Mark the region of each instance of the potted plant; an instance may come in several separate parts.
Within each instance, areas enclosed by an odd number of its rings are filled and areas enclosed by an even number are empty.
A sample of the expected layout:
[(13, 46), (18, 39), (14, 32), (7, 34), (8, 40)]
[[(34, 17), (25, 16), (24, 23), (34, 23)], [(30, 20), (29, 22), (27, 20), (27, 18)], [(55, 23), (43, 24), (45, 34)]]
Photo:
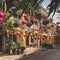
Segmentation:
[(15, 53), (16, 45), (17, 44), (13, 41), (10, 41), (7, 47), (8, 50), (10, 54), (11, 54)]
[(21, 46), (21, 54), (23, 54), (26, 47), (25, 46)]
[(21, 52), (21, 43), (17, 43), (17, 54), (20, 54)]

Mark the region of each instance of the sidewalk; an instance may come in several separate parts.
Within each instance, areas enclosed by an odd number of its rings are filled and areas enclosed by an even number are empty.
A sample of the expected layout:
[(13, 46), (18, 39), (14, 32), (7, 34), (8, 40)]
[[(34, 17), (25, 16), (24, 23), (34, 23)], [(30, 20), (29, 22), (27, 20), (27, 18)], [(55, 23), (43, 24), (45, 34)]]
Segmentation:
[(19, 59), (23, 57), (23, 55), (27, 55), (32, 53), (38, 50), (40, 48), (34, 47), (36, 48), (30, 47), (32, 48), (26, 48), (24, 52), (24, 54), (15, 55), (11, 55), (3, 54), (0, 53), (0, 60), (15, 60)]

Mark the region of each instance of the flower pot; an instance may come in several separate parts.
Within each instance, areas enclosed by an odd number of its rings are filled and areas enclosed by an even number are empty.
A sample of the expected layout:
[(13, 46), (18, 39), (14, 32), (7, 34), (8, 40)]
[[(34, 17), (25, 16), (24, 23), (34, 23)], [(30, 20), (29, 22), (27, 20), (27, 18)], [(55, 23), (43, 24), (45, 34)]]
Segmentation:
[(12, 48), (11, 50), (10, 48), (9, 54), (13, 54)]
[(23, 54), (25, 49), (25, 47), (21, 47), (21, 54)]

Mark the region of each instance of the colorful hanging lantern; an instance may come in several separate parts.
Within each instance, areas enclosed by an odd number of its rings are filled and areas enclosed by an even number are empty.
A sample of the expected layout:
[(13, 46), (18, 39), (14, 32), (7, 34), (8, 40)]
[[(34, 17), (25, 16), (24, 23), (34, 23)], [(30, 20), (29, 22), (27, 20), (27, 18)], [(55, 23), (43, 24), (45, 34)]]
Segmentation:
[(6, 31), (10, 34), (14, 34), (12, 33), (15, 31), (11, 30)]
[(25, 20), (27, 17), (28, 16), (24, 16)]
[(38, 22), (38, 20), (34, 20), (34, 23), (37, 24)]
[(19, 25), (16, 21), (14, 24), (15, 27), (18, 27)]
[(27, 24), (25, 24), (29, 27), (33, 25), (32, 24), (31, 22), (27, 22)]
[(3, 18), (4, 17), (4, 13), (2, 12), (0, 12), (0, 18)]
[(22, 20), (21, 24), (22, 23), (24, 25), (28, 22), (26, 20)]
[(14, 17), (10, 17), (9, 19), (12, 24), (14, 24)]
[(47, 20), (43, 20), (42, 24), (43, 23), (45, 25), (46, 25), (50, 22)]
[(16, 32), (16, 35), (19, 37), (21, 37), (20, 32)]

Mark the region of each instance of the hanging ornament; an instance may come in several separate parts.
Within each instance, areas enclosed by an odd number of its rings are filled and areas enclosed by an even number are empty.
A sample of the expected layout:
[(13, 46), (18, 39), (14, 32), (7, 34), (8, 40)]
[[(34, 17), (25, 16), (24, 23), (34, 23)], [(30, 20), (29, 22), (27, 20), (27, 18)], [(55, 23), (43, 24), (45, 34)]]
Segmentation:
[(0, 18), (3, 18), (4, 17), (4, 13), (2, 12), (0, 12)]
[(42, 24), (43, 23), (45, 25), (46, 25), (50, 22), (47, 20), (43, 20)]
[(60, 24), (60, 22), (55, 23), (58, 25)]
[(32, 24), (31, 22), (27, 22), (27, 24), (25, 24), (29, 27), (33, 25)]
[(20, 32), (16, 32), (16, 35), (19, 37), (21, 37)]
[(9, 34), (13, 34), (14, 31), (12, 30), (8, 30), (8, 31)]
[(13, 25), (16, 27), (20, 26), (19, 25), (16, 21)]
[(9, 19), (12, 24), (14, 24), (14, 17), (10, 17)]
[(28, 22), (26, 20), (22, 20), (21, 24), (22, 23), (24, 25)]
[(37, 24), (38, 22), (38, 20), (34, 20), (34, 23)]

